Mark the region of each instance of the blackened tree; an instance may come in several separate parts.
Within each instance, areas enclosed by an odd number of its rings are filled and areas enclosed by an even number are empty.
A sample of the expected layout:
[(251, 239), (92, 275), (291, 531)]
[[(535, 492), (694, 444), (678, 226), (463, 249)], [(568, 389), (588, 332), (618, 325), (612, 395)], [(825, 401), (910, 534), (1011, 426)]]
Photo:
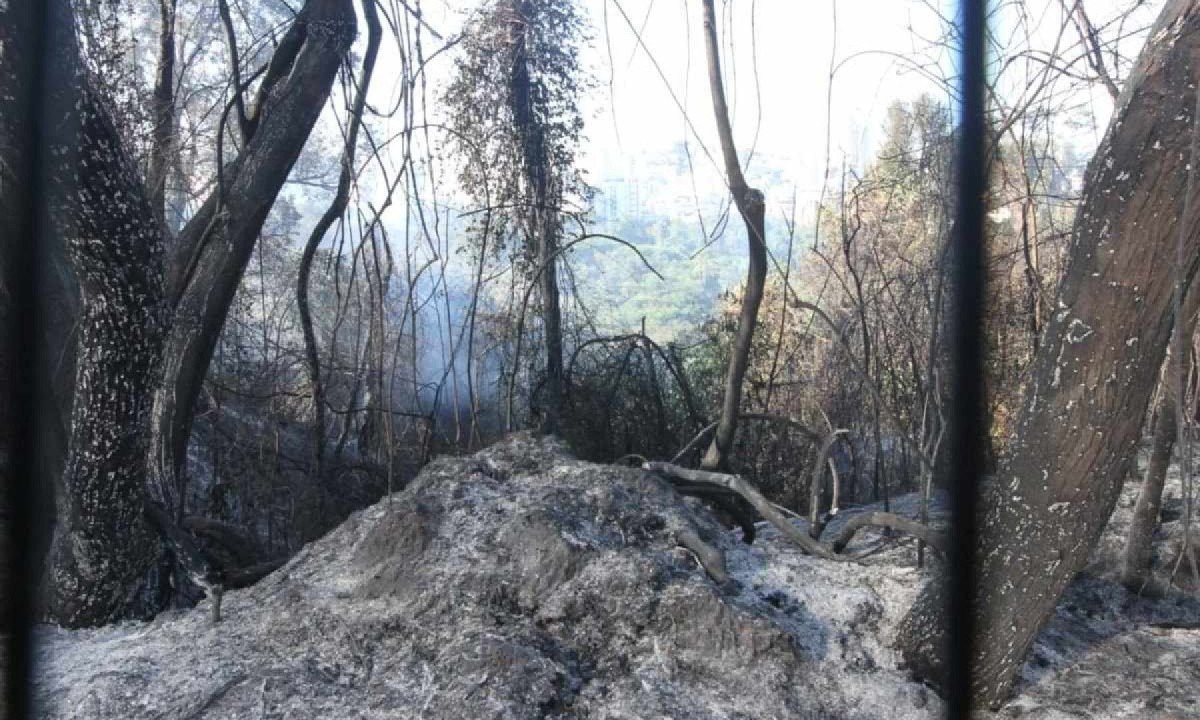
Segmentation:
[[(45, 216), (52, 234), (60, 238), (81, 293), (74, 396), (68, 431), (68, 452), (57, 496), (57, 520), (45, 583), (46, 610), (50, 618), (69, 626), (86, 626), (153, 611), (163, 603), (160, 536), (176, 537), (168, 509), (180, 506), (182, 468), (196, 400), (226, 314), (265, 219), (324, 106), (339, 67), (356, 34), (351, 0), (308, 0), (292, 20), (263, 71), (237, 147), (218, 168), (215, 188), (166, 250), (156, 176), (148, 187), (79, 49), (71, 3), (53, 0), (47, 7), (50, 32), (46, 56), (45, 146), (41, 148), (42, 170), (46, 178)], [(17, 56), (22, 45), (4, 43), (0, 60), (7, 75), (42, 59)], [(26, 145), (4, 144), (5, 165), (19, 166), (30, 151)], [(4, 102), (16, 103), (21, 97), (5, 95)], [(244, 93), (247, 86), (239, 82), (233, 92)], [(0, 195), (16, 190), (6, 183)]]

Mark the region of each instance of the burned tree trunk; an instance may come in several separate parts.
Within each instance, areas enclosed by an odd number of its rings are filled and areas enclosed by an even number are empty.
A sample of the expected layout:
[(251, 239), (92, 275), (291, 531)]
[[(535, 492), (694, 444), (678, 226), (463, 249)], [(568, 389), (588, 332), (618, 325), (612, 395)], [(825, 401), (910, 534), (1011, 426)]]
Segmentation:
[(142, 514), (142, 494), (147, 472), (147, 440), (151, 391), (156, 378), (163, 332), (162, 235), (135, 166), (100, 98), (96, 96), (77, 54), (72, 18), (66, 2), (56, 2), (49, 8), (51, 57), (48, 109), (56, 133), (47, 140), (48, 217), (65, 242), (67, 255), (79, 285), (81, 298), (74, 404), (69, 432), (69, 450), (57, 502), (58, 522), (50, 551), (45, 600), (48, 614), (66, 626), (99, 624), (147, 607), (137, 596), (158, 549)]
[[(1172, 0), (1163, 11), (1123, 93), (1104, 139), (1088, 169), (1067, 265), (1053, 314), (1048, 320), (1021, 407), (1020, 418), (994, 481), (984, 488), (976, 552), (975, 635), (972, 668), (972, 697), (982, 706), (1003, 702), (1037, 633), (1075, 573), (1082, 568), (1111, 513), (1133, 457), (1142, 422), (1170, 336), (1173, 321), (1171, 268), (1175, 263), (1177, 242), (1183, 242), (1183, 277), (1190, 282), (1200, 253), (1200, 232), (1194, 206), (1184, 218), (1192, 140), (1196, 82), (1200, 82), (1200, 0)], [(918, 675), (938, 684), (944, 680), (947, 632), (943, 584), (933, 582), (918, 600), (903, 624), (900, 643), (906, 659)]]
[(521, 166), (525, 187), (524, 224), (530, 246), (534, 248), (540, 273), (535, 279), (539, 283), (545, 352), (546, 374), (543, 392), (541, 431), (548, 434), (559, 432), (563, 408), (563, 379), (562, 336), (557, 261), (561, 225), (558, 217), (562, 188), (554, 175), (542, 117), (546, 114), (538, 112), (535, 81), (531, 75), (528, 21), (534, 15), (527, 0), (512, 0), (509, 8), (510, 36), (512, 59), (509, 79), (509, 101), (521, 152)]
[(248, 119), (246, 145), (236, 159), (220, 168), (217, 188), (179, 234), (177, 249), (167, 267), (167, 295), (174, 310), (171, 325), (165, 341), (163, 379), (155, 391), (152, 433), (154, 492), (177, 517), (181, 511), (185, 489), (184, 465), (195, 403), (231, 303), (257, 241), (259, 231), (326, 102), (340, 64), (355, 36), (355, 17), (351, 0), (309, 0), (297, 15), (273, 54), (257, 93), (257, 102)]
[(166, 227), (166, 180), (175, 138), (175, 48), (176, 0), (159, 0), (160, 18), (159, 57), (153, 94), (152, 106), (153, 124), (152, 143), (146, 181), (149, 199), (159, 226)]
[[(1153, 538), (1158, 525), (1162, 498), (1167, 472), (1180, 427), (1178, 420), (1186, 411), (1181, 408), (1179, 381), (1180, 375), (1178, 362), (1188, 363), (1187, 359), (1176, 357), (1168, 359), (1161, 384), (1162, 400), (1152, 442), (1151, 455), (1135, 506), (1122, 557), (1121, 582), (1133, 592), (1143, 592), (1151, 577), (1151, 562)], [(1193, 283), (1182, 305), (1183, 322), (1175, 325), (1177, 336), (1173, 336), (1176, 352), (1185, 347), (1184, 343), (1190, 343), (1196, 330), (1196, 315), (1200, 305), (1200, 284)]]
[(1151, 578), (1151, 565), (1153, 537), (1158, 525), (1162, 498), (1166, 477), (1178, 431), (1176, 419), (1177, 406), (1171, 390), (1165, 387), (1159, 411), (1159, 417), (1153, 435), (1150, 458), (1135, 506), (1122, 557), (1121, 581), (1131, 592), (1140, 593), (1146, 588)]
[(768, 268), (765, 241), (765, 206), (762, 192), (748, 186), (741, 169), (733, 137), (721, 74), (714, 4), (712, 0), (703, 0), (705, 46), (710, 87), (729, 189), (734, 203), (743, 219), (747, 233), (749, 264), (738, 324), (726, 377), (720, 416), (712, 441), (702, 461), (704, 469), (713, 470), (725, 467), (735, 438), (744, 378), (747, 368)]
[(194, 403), (229, 305), (262, 224), (326, 100), (339, 65), (355, 34), (351, 0), (310, 0), (298, 14), (273, 57), (261, 85), (251, 135), (242, 153), (222, 171), (216, 190), (178, 237), (179, 255), (170, 264), (163, 261), (163, 229), (134, 164), (79, 60), (69, 2), (58, 0), (50, 6), (50, 70), (47, 126), (54, 129), (45, 153), (49, 188), (47, 216), (62, 239), (80, 289), (81, 301), (75, 387), (66, 464), (57, 498), (57, 523), (44, 590), (47, 614), (54, 620), (69, 626), (97, 625), (116, 618), (153, 612), (161, 606), (161, 580), (153, 578), (160, 547), (144, 517), (147, 490), (158, 491), (177, 515), (182, 506), (181, 472)]

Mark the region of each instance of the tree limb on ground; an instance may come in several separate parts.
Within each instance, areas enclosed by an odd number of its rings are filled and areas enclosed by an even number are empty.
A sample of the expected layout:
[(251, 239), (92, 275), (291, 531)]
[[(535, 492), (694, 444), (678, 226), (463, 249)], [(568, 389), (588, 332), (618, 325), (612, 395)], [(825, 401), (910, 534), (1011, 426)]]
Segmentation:
[(696, 497), (708, 501), (727, 514), (739, 525), (743, 532), (743, 539), (746, 544), (752, 544), (756, 536), (755, 519), (751, 510), (745, 506), (738, 494), (730, 489), (703, 483), (690, 483), (673, 479), (671, 483), (674, 489), (681, 495)]
[[(642, 465), (644, 470), (665, 477), (681, 493), (719, 497), (729, 492), (739, 495), (753, 506), (765, 520), (811, 555), (829, 560), (850, 561), (857, 559), (841, 554), (857, 532), (865, 527), (882, 527), (905, 533), (925, 542), (944, 558), (948, 555), (948, 540), (946, 536), (914, 521), (891, 513), (871, 512), (856, 516), (850, 520), (831, 546), (824, 545), (799, 528), (747, 481), (736, 475), (689, 469), (663, 462), (648, 462)], [(700, 557), (701, 553), (685, 544)], [(701, 559), (707, 571), (709, 566)], [(716, 580), (717, 575), (710, 573)]]
[(696, 532), (688, 527), (680, 530), (675, 534), (675, 538), (679, 545), (691, 551), (712, 580), (720, 586), (725, 586), (732, 581), (727, 571), (724, 553), (717, 548), (703, 541)]
[(826, 559), (842, 559), (800, 530), (781, 513), (755, 488), (739, 476), (706, 471), (693, 470), (662, 462), (648, 462), (643, 465), (644, 470), (669, 478), (677, 478), (692, 483), (706, 484), (728, 489), (739, 495), (751, 504), (761, 515), (784, 535), (799, 545), (810, 554)]
[(949, 548), (948, 538), (943, 534), (913, 520), (889, 512), (870, 512), (854, 516), (848, 521), (832, 544), (833, 552), (842, 553), (858, 531), (866, 527), (878, 527), (890, 529), (910, 535), (924, 542), (938, 553), (944, 559), (948, 556)]

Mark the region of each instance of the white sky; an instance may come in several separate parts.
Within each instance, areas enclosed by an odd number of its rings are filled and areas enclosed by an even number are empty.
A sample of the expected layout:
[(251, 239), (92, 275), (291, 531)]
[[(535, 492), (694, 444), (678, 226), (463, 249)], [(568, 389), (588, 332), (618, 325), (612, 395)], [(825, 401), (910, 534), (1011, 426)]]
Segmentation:
[[(958, 0), (716, 0), (723, 69), (739, 152), (748, 182), (766, 192), (768, 207), (783, 213), (795, 200), (797, 226), (805, 236), (823, 186), (835, 191), (843, 163), (860, 169), (872, 159), (890, 104), (926, 93), (949, 105), (945, 78), (953, 77), (954, 56), (936, 42), (954, 15)], [(641, 194), (666, 214), (693, 217), (699, 208), (707, 216), (727, 195), (719, 160), (703, 44), (700, 0), (579, 0), (594, 31), (582, 59), (598, 86), (582, 99), (587, 139), (579, 159), (593, 186), (620, 179), (635, 185), (642, 179), (659, 180), (673, 173), (653, 164), (673, 154), (684, 139), (691, 146), (694, 177), (647, 185)], [(1060, 35), (1067, 44), (1058, 48), (1063, 57), (1078, 56), (1078, 37), (1070, 26), (1064, 34), (1062, 0), (1027, 0), (1021, 7), (1031, 15), (1026, 25), (1011, 25), (1011, 16), (1003, 16), (992, 30), (1001, 38), (1015, 26), (1031, 36), (1014, 40), (1049, 49)], [(1070, 91), (1074, 125), (1056, 119), (1055, 133), (1086, 158), (1107, 121), (1111, 104), (1100, 88), (1089, 92)], [(453, 37), (482, 0), (422, 0), (423, 18), (445, 38)], [(385, 79), (399, 76), (394, 43), (383, 43), (371, 104), (391, 108), (398, 87)], [(436, 101), (454, 69), (449, 52), (425, 67), (432, 122), (443, 105)], [(1016, 98), (1040, 70), (1036, 63), (1026, 62), (1005, 74), (1002, 93)], [(1138, 0), (1084, 0), (1094, 23), (1107, 33), (1105, 21)], [(452, 186), (453, 164), (442, 157), (434, 174), (448, 183), (436, 190), (441, 201), (457, 204)], [(388, 119), (383, 137), (402, 130), (405, 118)], [(426, 58), (443, 43), (426, 34), (423, 42)], [(1141, 21), (1156, 14), (1162, 2), (1147, 3)], [(1136, 55), (1141, 39), (1135, 37), (1122, 52)], [(398, 208), (386, 222), (399, 223), (405, 216)], [(695, 248), (704, 245), (704, 234), (696, 233)], [(837, 68), (830, 93), (830, 62)], [(912, 68), (919, 63), (932, 78)], [(830, 154), (826, 163), (826, 128)], [(1074, 70), (1089, 73), (1081, 63)]]
[[(787, 204), (794, 190), (801, 205), (811, 207), (823, 184), (828, 106), (831, 183), (837, 180), (843, 160), (858, 168), (868, 161), (879, 139), (887, 107), (898, 99), (913, 99), (925, 91), (948, 103), (944, 87), (910, 68), (900, 56), (921, 61), (935, 74), (950, 77), (954, 60), (947, 51), (930, 51), (946, 20), (954, 16), (957, 0), (717, 0), (723, 67), (737, 142), (749, 184), (765, 186), (770, 204)], [(701, 196), (720, 194), (723, 187), (706, 73), (699, 0), (579, 0), (593, 27), (593, 38), (582, 59), (599, 86), (584, 99), (587, 141), (580, 159), (591, 180), (634, 176), (647, 159), (666, 154), (686, 138), (692, 150), (696, 185)], [(426, 0), (420, 5), (426, 20), (446, 38), (458, 31), (466, 14), (480, 5), (479, 0)], [(1057, 38), (1063, 16), (1060, 0), (1026, 1), (1034, 34)], [(1096, 106), (1085, 129), (1072, 139), (1086, 151), (1095, 143), (1111, 109), (1101, 90), (1085, 102)], [(1086, 0), (1088, 11), (1103, 31), (1105, 20), (1135, 0)], [(773, 168), (786, 168), (786, 175), (769, 183), (756, 175), (751, 148)], [(447, 55), (429, 67), (429, 88), (441, 87), (452, 68)], [(838, 64), (832, 94), (827, 97), (831, 59)], [(1067, 43), (1078, 42), (1073, 27), (1067, 30)], [(687, 127), (679, 104), (685, 107), (693, 128)], [(641, 31), (644, 47), (638, 45), (635, 28)], [(1151, 18), (1159, 3), (1147, 3)], [(427, 40), (427, 53), (439, 43)]]
[[(938, 87), (884, 53), (911, 55), (925, 45), (912, 31), (932, 39), (939, 27), (933, 12), (916, 0), (717, 0), (723, 67), (736, 137), (750, 184), (757, 182), (751, 148), (775, 167), (788, 166), (787, 186), (773, 191), (816, 198), (824, 167), (829, 69), (833, 52), (839, 64), (829, 113), (832, 167), (838, 168), (846, 155), (853, 163), (869, 156), (888, 105), (898, 98), (914, 98), (922, 92), (941, 93)], [(645, 158), (667, 153), (686, 138), (692, 148), (697, 186), (703, 196), (723, 190), (707, 79), (699, 0), (581, 0), (595, 31), (582, 60), (599, 85), (584, 101), (587, 142), (580, 161), (592, 179), (626, 175)], [(427, 22), (446, 38), (457, 31), (465, 13), (478, 6), (477, 0), (426, 0), (421, 7)], [(441, 60), (429, 68), (430, 87), (438, 87), (451, 69), (449, 61)], [(687, 128), (680, 105), (685, 106), (698, 140)], [(644, 48), (636, 42), (635, 27), (641, 30)], [(943, 58), (943, 73), (949, 74), (949, 59)]]
[[(910, 24), (932, 35), (936, 26), (930, 13), (900, 0), (733, 0), (718, 5), (723, 68), (737, 143), (752, 186), (755, 171), (750, 148), (796, 167), (801, 191), (818, 188), (824, 164), (829, 71), (832, 56), (840, 62), (829, 112), (833, 161), (838, 164), (842, 155), (862, 156), (880, 126), (885, 108), (894, 100), (937, 89), (913, 72), (899, 72), (897, 60), (882, 54), (861, 55), (865, 51), (912, 54), (916, 40), (909, 30)], [(588, 0), (587, 7), (599, 29), (592, 55), (602, 87), (613, 82), (594, 98), (600, 115), (589, 126), (590, 145), (587, 166), (600, 170), (607, 160), (670, 148), (688, 133), (678, 102), (685, 103), (694, 130), (715, 160), (719, 161), (703, 46), (700, 2), (686, 0)], [(715, 170), (702, 148), (695, 153), (697, 169)], [(602, 21), (606, 4), (612, 63), (608, 62)], [(643, 27), (642, 38), (662, 74), (636, 41), (633, 26)]]

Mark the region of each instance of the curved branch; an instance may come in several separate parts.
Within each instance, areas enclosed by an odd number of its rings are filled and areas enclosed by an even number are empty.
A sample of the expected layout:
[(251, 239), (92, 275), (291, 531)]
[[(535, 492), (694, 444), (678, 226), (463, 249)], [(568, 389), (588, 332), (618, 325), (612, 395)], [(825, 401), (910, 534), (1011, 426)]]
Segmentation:
[(239, 52), (235, 30), (227, 0), (219, 0), (218, 5), (219, 14), (226, 37), (229, 55), (230, 70), (235, 90), (234, 96), (240, 140), (245, 143), (251, 133), (251, 129), (243, 95)]
[(691, 551), (712, 580), (720, 586), (724, 586), (730, 583), (731, 579), (727, 571), (724, 553), (717, 548), (703, 541), (695, 531), (689, 528), (685, 528), (675, 533), (677, 543)]
[(934, 550), (944, 559), (949, 556), (949, 540), (947, 536), (915, 521), (888, 512), (870, 512), (854, 516), (848, 521), (832, 544), (833, 552), (842, 553), (858, 531), (866, 527), (877, 527), (886, 528), (910, 535), (923, 542)]
[(763, 192), (748, 187), (741, 169), (733, 137), (721, 74), (714, 4), (713, 0), (703, 0), (704, 38), (712, 102), (731, 196), (744, 222), (747, 231), (748, 257), (747, 280), (742, 299), (737, 328), (725, 380), (719, 423), (701, 465), (711, 471), (726, 466), (735, 438), (744, 380), (752, 347), (752, 342), (767, 275), (767, 254), (765, 240), (765, 206)]
[(312, 230), (303, 250), (298, 269), (296, 296), (305, 349), (305, 358), (312, 390), (314, 421), (313, 476), (319, 483), (323, 474), (325, 433), (324, 395), (319, 356), (309, 302), (309, 291), (311, 268), (317, 248), (334, 221), (340, 218), (348, 204), (350, 187), (353, 178), (355, 149), (367, 95), (381, 39), (381, 29), (374, 0), (364, 0), (362, 4), (368, 27), (368, 43), (362, 66), (358, 90), (350, 115), (341, 162), (341, 166), (336, 195)]
[(811, 555), (824, 559), (837, 560), (846, 559), (837, 555), (799, 529), (781, 513), (750, 483), (736, 475), (688, 469), (662, 462), (652, 462), (643, 464), (643, 469), (670, 478), (678, 478), (689, 482), (709, 485), (729, 490), (739, 495), (748, 502), (783, 535), (794, 542)]
[(845, 429), (838, 429), (832, 431), (823, 442), (813, 465), (810, 484), (809, 520), (810, 534), (814, 539), (819, 540), (825, 524), (820, 518), (819, 509), (821, 489), (821, 483), (825, 466), (828, 460), (836, 482), (836, 471), (829, 456), (833, 446), (840, 437), (847, 435), (849, 431)]
[(642, 332), (592, 338), (576, 346), (566, 367), (565, 376), (569, 390), (575, 365), (581, 352), (591, 345), (608, 343), (641, 342), (658, 354), (668, 371), (674, 379), (682, 395), (690, 419), (696, 425), (703, 425), (705, 420), (697, 408), (693, 392), (681, 365), (658, 344)]

